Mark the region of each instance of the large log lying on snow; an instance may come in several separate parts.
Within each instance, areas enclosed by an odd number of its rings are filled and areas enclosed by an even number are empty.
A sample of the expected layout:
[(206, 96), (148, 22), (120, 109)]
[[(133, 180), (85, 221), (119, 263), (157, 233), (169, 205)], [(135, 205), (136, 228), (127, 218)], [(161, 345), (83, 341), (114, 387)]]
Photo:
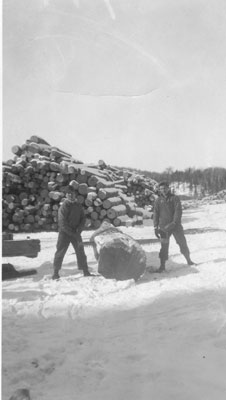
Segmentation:
[(2, 266), (2, 280), (6, 280), (18, 278), (27, 276), (37, 274), (37, 270), (33, 269), (19, 270), (21, 271), (16, 270), (14, 266), (12, 264), (8, 263), (3, 263)]
[(40, 250), (40, 240), (38, 239), (28, 239), (24, 240), (3, 240), (2, 245), (2, 256), (5, 257), (13, 257), (24, 256), (28, 257), (33, 258), (37, 257), (38, 253)]
[(98, 262), (98, 272), (106, 278), (108, 279), (125, 280), (131, 279), (138, 280), (145, 270), (146, 266), (146, 256), (144, 251), (140, 245), (134, 239), (109, 223), (104, 221), (98, 230), (97, 229), (89, 240), (93, 243), (95, 255)]

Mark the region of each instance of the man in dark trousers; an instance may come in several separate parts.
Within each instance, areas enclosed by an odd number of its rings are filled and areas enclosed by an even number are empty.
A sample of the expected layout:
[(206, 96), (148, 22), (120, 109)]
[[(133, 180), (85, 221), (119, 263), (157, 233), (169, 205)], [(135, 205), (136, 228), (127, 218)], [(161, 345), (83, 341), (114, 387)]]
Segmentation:
[(160, 261), (160, 267), (157, 272), (163, 272), (165, 269), (165, 264), (168, 259), (169, 244), (170, 240), (170, 236), (173, 235), (176, 241), (180, 248), (180, 252), (184, 255), (188, 265), (194, 265), (194, 263), (190, 257), (190, 252), (186, 240), (181, 222), (182, 214), (182, 209), (181, 202), (178, 196), (171, 193), (168, 182), (162, 181), (159, 185), (159, 195), (155, 202), (154, 206), (153, 221), (154, 225), (154, 229), (156, 237), (160, 239), (161, 243), (161, 247), (159, 255)]
[(58, 214), (58, 223), (59, 231), (57, 243), (56, 248), (56, 252), (54, 258), (54, 266), (53, 264), (54, 271), (52, 279), (56, 280), (60, 278), (59, 271), (62, 265), (63, 259), (70, 244), (71, 243), (75, 251), (77, 259), (78, 269), (83, 270), (84, 276), (91, 276), (90, 271), (89, 273), (87, 262), (87, 258), (85, 254), (84, 247), (81, 236), (81, 233), (84, 227), (85, 223), (85, 216), (84, 211), (81, 205), (77, 201), (76, 192), (73, 186), (73, 181), (71, 181), (68, 187), (66, 198), (61, 206), (60, 206)]

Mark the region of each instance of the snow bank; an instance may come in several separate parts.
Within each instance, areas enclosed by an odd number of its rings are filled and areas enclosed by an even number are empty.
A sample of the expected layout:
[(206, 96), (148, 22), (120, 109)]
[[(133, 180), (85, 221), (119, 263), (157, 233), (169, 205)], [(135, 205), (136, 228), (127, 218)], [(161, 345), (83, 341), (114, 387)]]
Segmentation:
[[(226, 357), (226, 204), (205, 205), (195, 210), (185, 210), (183, 219), (186, 235), (193, 259), (199, 264), (191, 268), (186, 265), (173, 238), (170, 247), (170, 256), (165, 274), (154, 273), (159, 264), (158, 253), (159, 243), (144, 246), (148, 258), (146, 274), (135, 284), (132, 280), (121, 282), (107, 280), (100, 276), (84, 278), (75, 267), (75, 256), (71, 247), (65, 258), (60, 281), (51, 281), (52, 265), (56, 242), (56, 233), (42, 233), (41, 238), (41, 252), (36, 259), (15, 258), (8, 260), (17, 268), (37, 268), (38, 274), (30, 277), (2, 282), (3, 297), (2, 302), (3, 326), (2, 371), (3, 399), (8, 399), (15, 389), (26, 387), (30, 390), (32, 399), (46, 400), (71, 399), (89, 400), (116, 399), (148, 400), (155, 397), (159, 400), (188, 400), (193, 399), (224, 400), (226, 391), (225, 375)], [(145, 226), (137, 228), (122, 228), (134, 238), (153, 236), (153, 228)], [(91, 271), (97, 272), (97, 265), (91, 247), (86, 250)], [(91, 233), (85, 232), (83, 237), (88, 237)]]

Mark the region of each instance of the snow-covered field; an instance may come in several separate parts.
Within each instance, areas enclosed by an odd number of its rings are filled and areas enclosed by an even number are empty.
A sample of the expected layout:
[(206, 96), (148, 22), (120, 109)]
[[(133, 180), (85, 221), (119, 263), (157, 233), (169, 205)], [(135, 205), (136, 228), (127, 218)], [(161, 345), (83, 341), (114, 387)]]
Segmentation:
[[(159, 264), (158, 254), (159, 243), (144, 246), (148, 259), (146, 274), (136, 283), (129, 281), (119, 282), (107, 280), (100, 276), (84, 278), (75, 267), (73, 249), (70, 248), (65, 258), (60, 281), (51, 281), (52, 265), (57, 233), (30, 234), (32, 238), (41, 237), (41, 251), (35, 260), (22, 257), (8, 259), (17, 269), (37, 268), (39, 274), (14, 280), (2, 281), (2, 370), (3, 400), (7, 400), (16, 389), (25, 387), (30, 390), (32, 400), (151, 400), (225, 400), (226, 394), (226, 204), (204, 205), (197, 209), (189, 209), (184, 212), (183, 223), (192, 258), (198, 264), (194, 267), (187, 267), (172, 237), (170, 248), (170, 257), (165, 274), (154, 273)], [(153, 227), (122, 228), (135, 238), (142, 237), (153, 237)], [(86, 248), (90, 269), (94, 273), (97, 269), (92, 248)], [(84, 237), (89, 237), (91, 233), (85, 232)], [(27, 236), (20, 234), (18, 238)]]

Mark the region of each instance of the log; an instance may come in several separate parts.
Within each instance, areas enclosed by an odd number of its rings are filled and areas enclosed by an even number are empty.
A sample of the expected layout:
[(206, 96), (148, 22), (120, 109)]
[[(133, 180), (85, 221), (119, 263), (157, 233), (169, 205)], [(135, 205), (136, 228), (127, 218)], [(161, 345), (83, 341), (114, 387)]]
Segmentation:
[(135, 225), (134, 220), (126, 215), (124, 215), (116, 217), (113, 221), (114, 226), (125, 226), (130, 227)]
[(95, 210), (98, 214), (99, 215), (100, 215), (101, 209), (101, 207), (100, 206), (96, 206), (95, 209)]
[(100, 212), (100, 218), (102, 219), (107, 216), (107, 211), (104, 209), (103, 208)]
[(83, 162), (79, 160), (74, 158), (75, 157), (63, 156), (62, 155), (61, 160), (64, 161), (71, 163), (79, 164), (83, 164)]
[(78, 174), (76, 180), (77, 178), (77, 180), (80, 184), (85, 183), (87, 183), (87, 179), (88, 179), (87, 175), (79, 173)]
[(56, 191), (51, 191), (50, 193), (49, 191), (49, 196), (52, 200), (59, 201), (61, 200), (64, 195), (62, 192)]
[(88, 185), (86, 183), (82, 183), (80, 184), (79, 185), (78, 190), (79, 194), (83, 195), (87, 195), (88, 191)]
[(110, 279), (122, 280), (133, 279), (136, 281), (142, 276), (146, 268), (146, 256), (144, 251), (140, 245), (131, 237), (125, 234), (111, 224), (105, 222), (101, 224), (100, 228), (96, 230), (90, 239), (94, 246), (96, 257), (98, 261), (98, 272), (106, 278)]
[(29, 166), (25, 167), (25, 171), (24, 169), (25, 175), (30, 175), (34, 173), (34, 169), (32, 165), (27, 165)]
[(6, 178), (9, 182), (16, 183), (20, 183), (22, 182), (21, 178), (17, 175), (12, 173), (7, 172), (6, 174)]
[(70, 172), (68, 170), (68, 165), (70, 164), (65, 161), (61, 161), (60, 163), (61, 171), (63, 174), (69, 174)]
[(101, 200), (108, 199), (106, 198), (113, 197), (117, 197), (118, 195), (118, 189), (114, 188), (100, 188), (98, 191), (98, 195)]
[(11, 148), (11, 149), (14, 154), (18, 156), (20, 156), (22, 154), (22, 150), (20, 146), (16, 145)]
[(11, 194), (10, 194), (3, 196), (5, 201), (8, 203), (14, 202), (16, 200), (16, 196)]
[(125, 193), (127, 193), (128, 189), (126, 185), (120, 184), (116, 184), (115, 187)]
[(61, 184), (62, 183), (66, 181), (65, 176), (61, 173), (57, 173), (56, 180), (57, 182)]
[(104, 172), (99, 170), (100, 169), (91, 166), (87, 164), (81, 164), (79, 165), (80, 171), (84, 171), (88, 177), (91, 177), (93, 175), (97, 177), (99, 181), (100, 178), (101, 179), (106, 180)]
[(135, 214), (136, 216), (136, 211), (137, 207), (135, 203), (129, 202), (130, 203), (126, 203), (126, 207), (128, 216), (132, 218)]
[(93, 175), (91, 175), (88, 179), (88, 185), (90, 186), (94, 186), (95, 187), (98, 181), (98, 180), (97, 176)]
[(103, 202), (103, 207), (104, 209), (108, 209), (112, 207), (112, 206), (116, 206), (117, 205), (122, 204), (122, 199), (119, 197), (110, 197), (106, 199)]
[(57, 158), (65, 157), (65, 156), (69, 158), (73, 157), (72, 156), (72, 155), (56, 147), (52, 147), (51, 150), (50, 158), (51, 156)]
[(38, 160), (34, 158), (30, 161), (32, 168), (33, 166), (34, 170), (36, 170), (38, 162)]
[(74, 180), (76, 180), (77, 176), (77, 174), (75, 173), (69, 173), (68, 178), (69, 176), (69, 181)]
[(75, 190), (78, 190), (79, 186), (80, 186), (78, 182), (76, 180), (72, 180), (71, 179), (70, 184)]
[(98, 213), (95, 211), (93, 211), (93, 213), (92, 211), (90, 215), (92, 220), (97, 220), (98, 218)]
[(91, 200), (87, 198), (86, 197), (85, 202), (86, 207), (88, 207), (92, 206), (93, 203), (92, 200)]
[(59, 164), (55, 162), (51, 161), (53, 162), (50, 162), (50, 170), (54, 172), (61, 172), (61, 168)]
[(126, 206), (123, 204), (119, 204), (121, 205), (114, 206), (111, 208), (107, 210), (107, 214), (108, 218), (113, 219), (114, 219), (119, 216), (127, 214), (126, 213)]
[[(44, 199), (45, 199), (49, 196), (49, 192), (48, 189), (44, 189), (40, 191), (40, 196)], [(55, 193), (59, 193), (57, 192), (52, 192)], [(52, 198), (54, 199), (54, 195)]]
[(90, 186), (90, 188), (88, 185), (88, 193), (93, 192), (97, 193), (96, 192), (96, 187), (94, 187)]
[(23, 207), (28, 205), (29, 200), (27, 199), (29, 198), (24, 198), (21, 200), (21, 204)]
[(2, 169), (3, 173), (3, 174), (7, 172), (9, 172), (9, 173), (13, 172), (12, 166), (7, 165), (3, 165)]
[(14, 160), (13, 159), (9, 159), (4, 163), (8, 166), (12, 166), (14, 164)]
[(28, 215), (33, 214), (35, 214), (37, 210), (37, 207), (32, 205), (28, 205), (24, 207), (24, 210), (20, 210), (23, 214), (24, 212), (28, 214)]
[(91, 206), (89, 206), (88, 208), (87, 206), (86, 212), (87, 214), (91, 214), (94, 210), (95, 209)]
[(136, 215), (133, 217), (134, 225), (143, 225), (143, 217), (141, 216)]
[(38, 253), (40, 250), (40, 240), (34, 239), (28, 239), (26, 240), (4, 240), (3, 242), (2, 253), (3, 257), (10, 257), (21, 256), (32, 257), (36, 257)]
[(93, 202), (93, 204), (97, 207), (103, 206), (102, 205), (102, 200), (101, 199), (97, 197)]
[(93, 202), (97, 197), (97, 193), (95, 192), (88, 192), (87, 195), (87, 200), (90, 200), (93, 204)]
[(93, 225), (92, 223), (94, 229), (96, 230), (97, 229), (101, 226), (101, 221), (97, 219), (98, 220), (93, 221)]
[(36, 221), (35, 220), (33, 215), (28, 215), (28, 216), (24, 218), (25, 225), (26, 224), (32, 224)]
[(32, 135), (29, 140), (32, 142), (40, 144), (44, 144), (50, 146), (50, 145), (47, 141), (40, 137), (36, 135)]
[(37, 168), (40, 170), (44, 171), (48, 171), (50, 167), (50, 161), (48, 160), (38, 160), (37, 163)]
[(144, 213), (144, 209), (141, 207), (136, 207), (135, 210), (135, 214), (139, 216), (143, 217)]
[(111, 188), (115, 186), (115, 183), (114, 182), (110, 182), (105, 179), (101, 179), (99, 178), (97, 183), (96, 185), (97, 189), (104, 188)]
[(73, 174), (71, 173), (75, 173), (77, 174), (79, 172), (80, 168), (78, 167), (79, 166), (71, 163), (68, 165), (68, 173)]
[[(48, 145), (39, 143), (41, 144), (39, 144), (34, 142), (29, 142), (23, 150), (27, 150), (31, 152), (32, 153), (37, 153), (49, 156), (52, 150), (52, 147)], [(22, 147), (23, 149), (23, 146)]]
[(55, 191), (57, 189), (58, 185), (58, 184), (53, 181), (49, 181), (51, 182), (48, 182), (48, 190), (51, 191)]
[(12, 173), (14, 174), (18, 174), (19, 176), (19, 173), (24, 171), (24, 169), (23, 165), (19, 163), (16, 163), (12, 165)]
[(101, 169), (103, 169), (107, 167), (106, 163), (105, 163), (102, 159), (98, 161), (98, 164)]
[(111, 208), (107, 210), (107, 216), (109, 220), (114, 220), (117, 216), (115, 210), (114, 210)]

